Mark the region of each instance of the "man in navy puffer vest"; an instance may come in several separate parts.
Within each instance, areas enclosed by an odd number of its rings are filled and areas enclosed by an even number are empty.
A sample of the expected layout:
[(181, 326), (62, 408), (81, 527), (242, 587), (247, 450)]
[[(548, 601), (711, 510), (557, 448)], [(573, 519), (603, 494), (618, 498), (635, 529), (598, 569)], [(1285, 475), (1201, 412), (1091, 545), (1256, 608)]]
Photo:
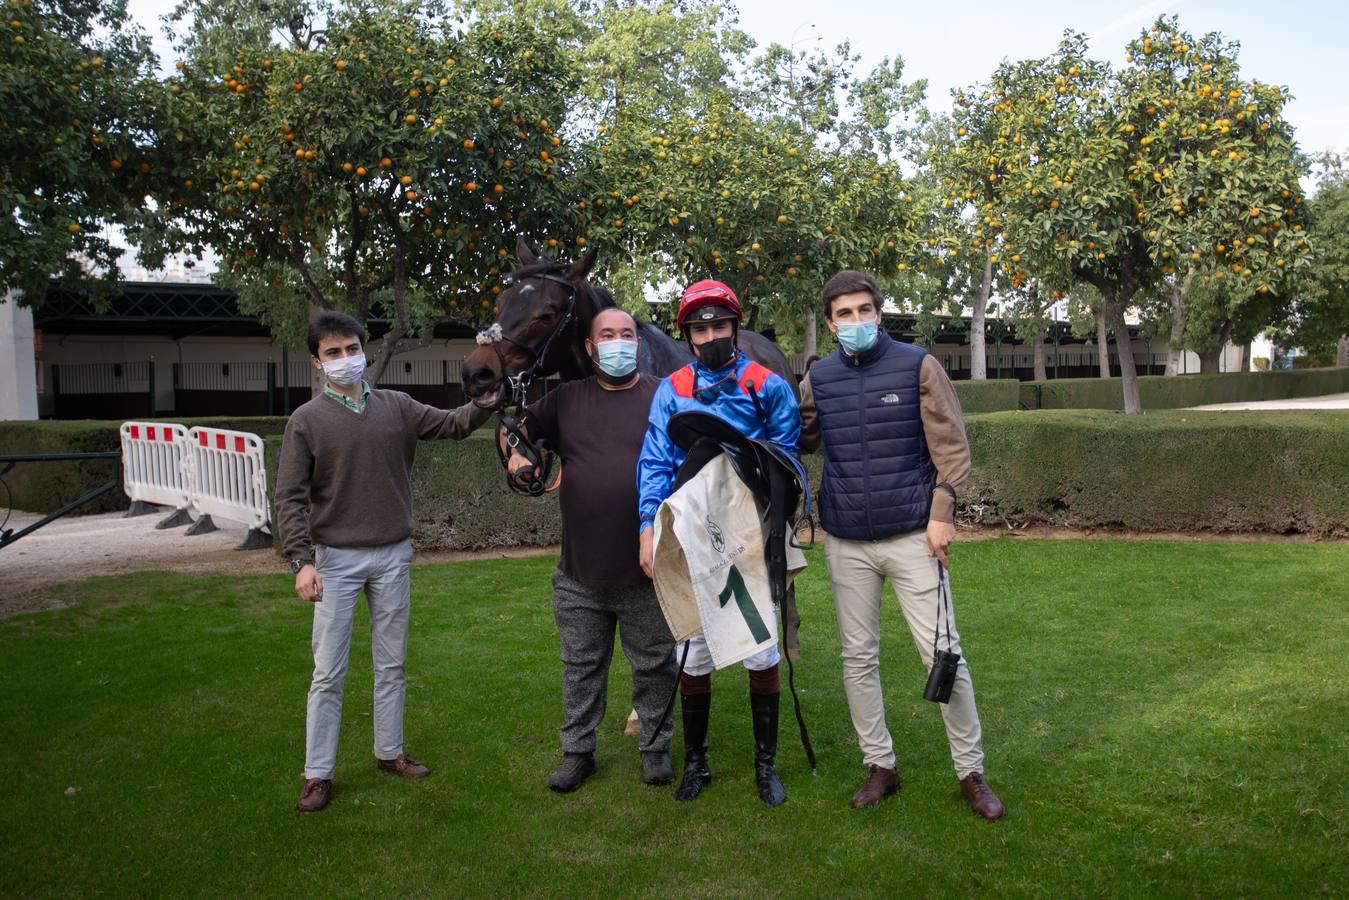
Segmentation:
[(802, 450), (825, 446), (824, 474), (818, 504), (826, 537), (825, 552), (841, 638), (845, 691), (869, 776), (851, 800), (854, 807), (872, 806), (898, 790), (900, 783), (892, 741), (887, 729), (879, 671), (879, 610), (885, 578), (889, 577), (926, 668), (934, 666), (934, 629), (941, 627), (936, 649), (961, 654), (951, 695), (942, 710), (957, 778), (971, 810), (991, 820), (1003, 816), (1004, 806), (984, 781), (981, 733), (972, 684), (949, 606), (949, 592), (941, 589), (949, 544), (954, 536), (954, 504), (970, 470), (970, 456), (959, 399), (941, 365), (922, 348), (894, 341), (879, 327), (882, 298), (874, 280), (861, 272), (843, 271), (826, 283), (822, 295), (826, 320), (840, 343), (838, 352), (813, 364), (801, 386)]

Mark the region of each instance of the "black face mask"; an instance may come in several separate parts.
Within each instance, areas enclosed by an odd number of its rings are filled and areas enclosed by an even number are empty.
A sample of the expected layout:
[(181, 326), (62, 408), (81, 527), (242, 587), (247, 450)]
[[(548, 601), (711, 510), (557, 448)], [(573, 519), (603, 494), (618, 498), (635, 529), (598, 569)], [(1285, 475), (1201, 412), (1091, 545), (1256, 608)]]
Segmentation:
[(726, 367), (734, 357), (735, 351), (734, 336), (728, 336), (711, 340), (694, 348), (700, 362), (709, 370), (716, 371)]

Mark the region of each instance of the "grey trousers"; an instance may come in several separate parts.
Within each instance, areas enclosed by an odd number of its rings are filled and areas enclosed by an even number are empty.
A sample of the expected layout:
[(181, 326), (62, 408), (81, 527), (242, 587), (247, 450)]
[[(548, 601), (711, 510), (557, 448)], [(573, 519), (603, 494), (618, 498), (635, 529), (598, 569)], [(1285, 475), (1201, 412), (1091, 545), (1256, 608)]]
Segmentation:
[(312, 639), (314, 669), (307, 703), (305, 778), (332, 779), (337, 753), (345, 676), (347, 672), (354, 614), (362, 589), (369, 603), (374, 680), (374, 752), (377, 759), (393, 759), (403, 752), (403, 718), (406, 684), (404, 666), (406, 657), (410, 600), (410, 565), (414, 552), (409, 538), (397, 543), (378, 547), (344, 548), (317, 546), (315, 564), (323, 584), (322, 600), (314, 604)]
[(675, 684), (676, 664), (672, 653), (674, 643), (651, 584), (611, 588), (590, 587), (557, 570), (553, 576), (555, 620), (560, 634), (563, 677), (564, 724), (560, 731), (561, 746), (565, 753), (591, 753), (596, 747), (595, 733), (605, 714), (609, 671), (617, 627), (623, 650), (632, 668), (632, 705), (641, 720), (640, 747), (654, 751), (668, 750), (674, 731), (673, 716), (656, 735), (656, 729)]

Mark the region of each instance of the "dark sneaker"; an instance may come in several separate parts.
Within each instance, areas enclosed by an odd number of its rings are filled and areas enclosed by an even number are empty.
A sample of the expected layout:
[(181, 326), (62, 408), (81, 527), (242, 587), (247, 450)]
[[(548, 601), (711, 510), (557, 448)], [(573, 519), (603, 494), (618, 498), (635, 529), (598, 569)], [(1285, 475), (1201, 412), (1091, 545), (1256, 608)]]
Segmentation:
[(296, 805), (296, 809), (303, 813), (310, 813), (320, 811), (327, 807), (331, 798), (332, 781), (328, 779), (312, 778), (307, 780), (301, 795)]
[(548, 787), (556, 793), (569, 793), (577, 790), (596, 769), (593, 753), (565, 753), (563, 759), (549, 779)]
[(643, 782), (648, 785), (658, 786), (671, 784), (675, 780), (669, 753), (663, 752), (642, 752)]
[(900, 787), (900, 777), (897, 770), (874, 765), (868, 765), (869, 774), (863, 785), (852, 797), (851, 804), (853, 808), (862, 808), (876, 805), (882, 800), (896, 793)]
[(960, 781), (961, 790), (972, 811), (989, 820), (996, 820), (1002, 818), (1005, 813), (1005, 807), (984, 780), (982, 773), (972, 773)]
[(380, 770), (392, 773), (407, 778), (420, 778), (430, 776), (430, 771), (428, 767), (404, 754), (400, 754), (393, 760), (377, 760), (377, 765)]

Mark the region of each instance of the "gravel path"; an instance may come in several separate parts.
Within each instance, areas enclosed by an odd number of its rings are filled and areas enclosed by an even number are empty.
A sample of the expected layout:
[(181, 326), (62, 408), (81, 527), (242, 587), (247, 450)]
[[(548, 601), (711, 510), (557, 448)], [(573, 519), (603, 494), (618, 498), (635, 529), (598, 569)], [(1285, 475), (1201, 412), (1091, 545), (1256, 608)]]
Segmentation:
[(1191, 409), (1209, 411), (1244, 410), (1288, 410), (1311, 409), (1349, 409), (1349, 393), (1279, 400), (1240, 402), (1192, 407)]

